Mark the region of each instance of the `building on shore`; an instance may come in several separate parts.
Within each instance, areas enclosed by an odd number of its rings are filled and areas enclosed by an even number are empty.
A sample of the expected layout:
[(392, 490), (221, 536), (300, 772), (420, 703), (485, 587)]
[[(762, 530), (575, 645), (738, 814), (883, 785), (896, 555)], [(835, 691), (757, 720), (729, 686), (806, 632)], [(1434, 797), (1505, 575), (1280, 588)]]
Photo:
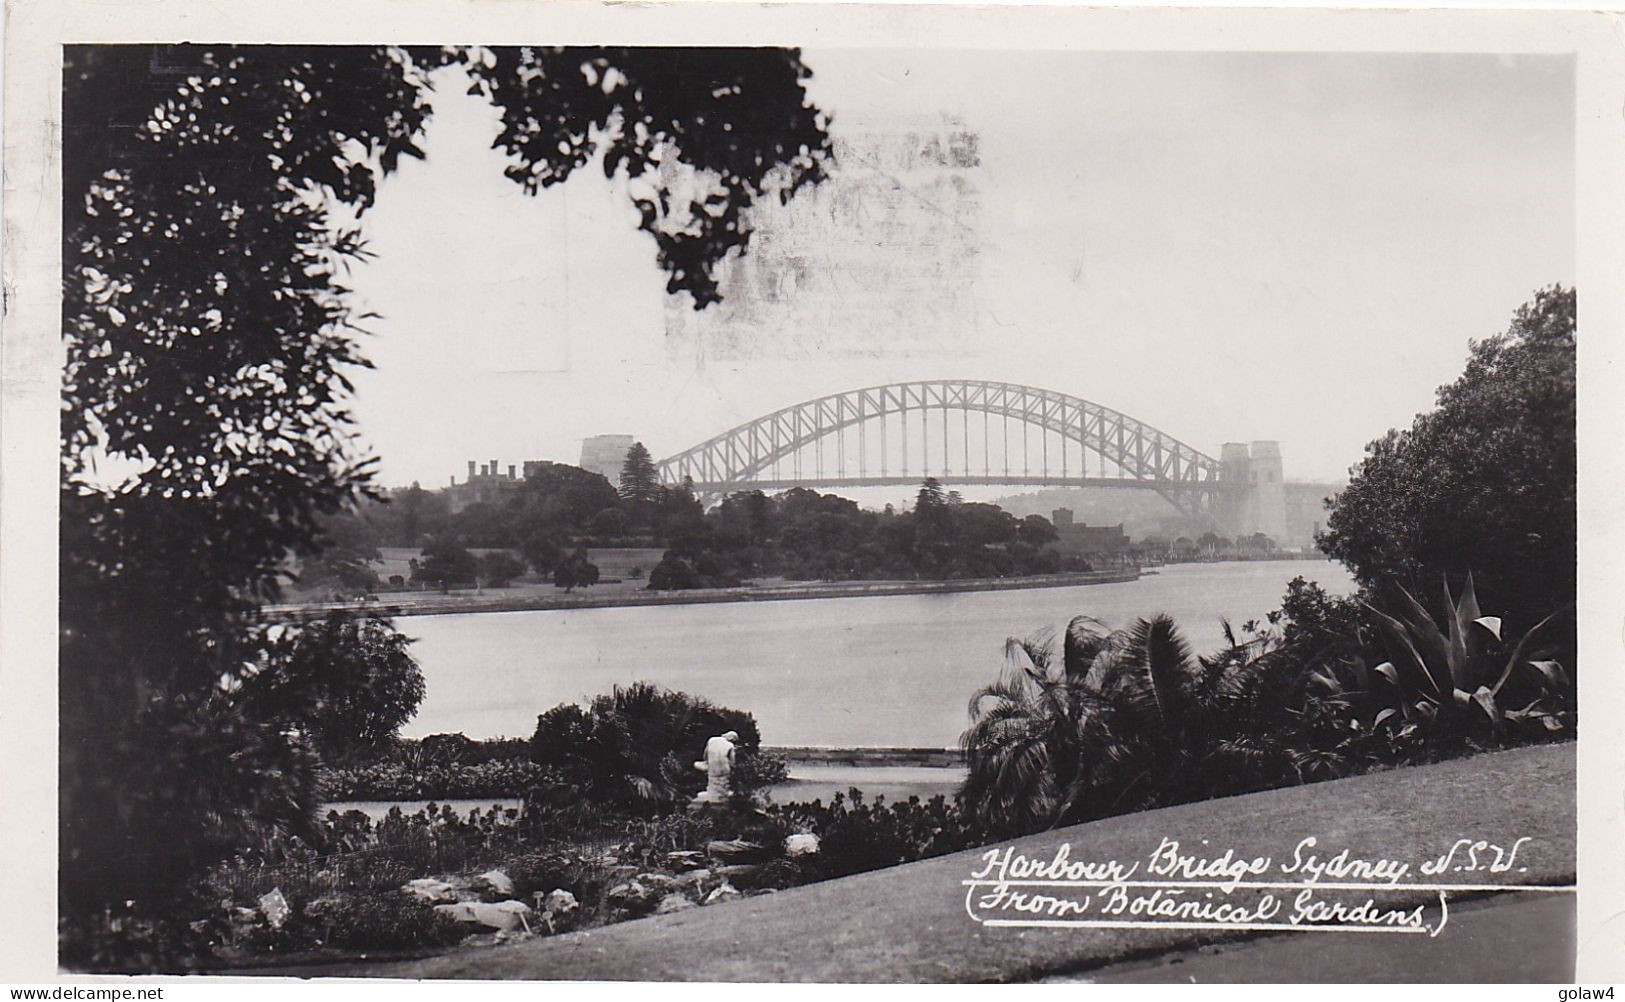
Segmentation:
[[(488, 464), (478, 464), (474, 459), (467, 462), (467, 479), (459, 485), (453, 475), (450, 484), (443, 493), (447, 499), (449, 511), (455, 513), (477, 503), (500, 503), (521, 487), (523, 482), (514, 464), (508, 464), (505, 473), (493, 458)], [(526, 477), (534, 464), (528, 461), (524, 464)]]
[(1057, 533), (1055, 548), (1065, 554), (1080, 556), (1093, 561), (1120, 561), (1130, 550), (1130, 541), (1121, 523), (1114, 526), (1092, 526), (1075, 522), (1072, 509), (1061, 507), (1052, 512), (1051, 521)]
[[(447, 501), (449, 512), (456, 513), (478, 503), (500, 504), (518, 492), (525, 482), (543, 473), (549, 467), (569, 465), (547, 460), (527, 460), (520, 464), (507, 464), (505, 470), (497, 460), (493, 459), (487, 463), (468, 460), (466, 479), (461, 483), (452, 475), (449, 484), (442, 492)], [(634, 440), (630, 435), (602, 435), (587, 439), (584, 443), (581, 468), (604, 476), (612, 486), (618, 485), (622, 464)]]

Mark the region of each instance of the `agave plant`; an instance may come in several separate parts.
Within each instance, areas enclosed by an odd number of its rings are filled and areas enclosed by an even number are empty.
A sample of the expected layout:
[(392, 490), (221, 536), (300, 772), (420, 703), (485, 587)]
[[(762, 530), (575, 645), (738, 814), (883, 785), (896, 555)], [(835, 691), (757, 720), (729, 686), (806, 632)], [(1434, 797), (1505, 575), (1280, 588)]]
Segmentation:
[(1555, 611), (1523, 634), (1505, 655), (1501, 618), (1481, 614), (1470, 573), (1459, 598), (1444, 584), (1445, 625), (1442, 629), (1421, 603), (1401, 587), (1399, 608), (1393, 616), (1369, 605), (1389, 657), (1371, 670), (1388, 684), (1386, 705), (1374, 716), (1373, 727), (1391, 727), (1397, 738), (1442, 741), (1463, 740), (1476, 744), (1499, 742), (1512, 734), (1533, 730), (1555, 735), (1573, 729), (1572, 682), (1559, 662), (1530, 657), (1535, 636), (1559, 614)]

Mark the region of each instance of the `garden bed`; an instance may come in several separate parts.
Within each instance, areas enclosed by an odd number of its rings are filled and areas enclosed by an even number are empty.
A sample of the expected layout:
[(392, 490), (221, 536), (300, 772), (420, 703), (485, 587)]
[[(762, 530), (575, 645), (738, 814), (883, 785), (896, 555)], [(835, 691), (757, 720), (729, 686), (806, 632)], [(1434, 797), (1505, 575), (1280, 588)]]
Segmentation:
[[(606, 980), (929, 982), (1022, 981), (1062, 972), (1081, 974), (1116, 962), (1238, 937), (1235, 933), (1144, 928), (1111, 930), (989, 928), (966, 917), (963, 881), (980, 863), (981, 849), (744, 900), (723, 909), (654, 917), (592, 932), (557, 936), (501, 949), (458, 950), (437, 958), (401, 964), (357, 963), (319, 972), (369, 977)], [(1443, 852), (1461, 832), (1496, 839), (1533, 838), (1520, 858), (1527, 870), (1499, 875), (1506, 884), (1572, 884), (1575, 873), (1575, 744), (1567, 743), (1483, 754), (1447, 762), (1116, 817), (1002, 843), (1022, 853), (1050, 856), (1063, 841), (1097, 859), (1142, 857), (1165, 836), (1287, 858), (1298, 839), (1310, 834), (1362, 856), (1420, 860)], [(1435, 942), (1438, 951), (1500, 951), (1505, 943), (1453, 939), (1448, 927)], [(1301, 950), (1357, 937), (1351, 933), (1324, 933)], [(1523, 936), (1565, 935), (1562, 929), (1529, 928)], [(1431, 980), (1433, 968), (1411, 972), (1417, 980)], [(1382, 963), (1382, 944), (1372, 944), (1374, 963)], [(1429, 891), (1409, 895), (1432, 901)]]

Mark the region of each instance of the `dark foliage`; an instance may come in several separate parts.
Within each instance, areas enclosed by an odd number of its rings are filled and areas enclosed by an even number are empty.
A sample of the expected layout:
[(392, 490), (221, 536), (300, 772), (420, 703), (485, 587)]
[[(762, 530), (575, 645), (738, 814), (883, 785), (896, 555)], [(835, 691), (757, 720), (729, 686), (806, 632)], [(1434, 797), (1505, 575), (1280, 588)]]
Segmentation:
[(1392, 431), (1370, 444), (1348, 487), (1333, 500), (1320, 547), (1350, 567), (1360, 585), (1376, 601), (1393, 602), (1397, 586), (1416, 594), (1434, 594), (1443, 579), (1459, 591), (1470, 571), (1486, 606), (1509, 611), (1512, 627), (1520, 633), (1551, 612), (1573, 603), (1576, 592), (1576, 291), (1553, 286), (1519, 309), (1506, 333), (1473, 344), (1463, 376), (1438, 391), (1437, 408), (1418, 417), (1409, 429)]
[(532, 790), (557, 783), (557, 775), (525, 758), (512, 758), (471, 764), (453, 763), (415, 763), (398, 759), (389, 759), (323, 771), (322, 789), (325, 799), (337, 801), (355, 801), (503, 799), (524, 799)]
[(1270, 697), (1270, 676), (1257, 661), (1258, 645), (1235, 644), (1212, 658), (1194, 659), (1171, 620), (1160, 615), (1124, 631), (1106, 633), (1085, 616), (1069, 623), (1059, 663), (1048, 640), (1010, 641), (1011, 667), (998, 682), (979, 691), (971, 701), (972, 726), (962, 738), (970, 770), (962, 792), (968, 813), (991, 832), (1015, 834), (1177, 803), (1283, 785), (1295, 775), (1295, 752), (1287, 737), (1288, 704)]
[[(632, 195), (640, 213), (640, 228), (654, 236), (661, 266), (669, 273), (668, 293), (690, 292), (697, 309), (719, 298), (713, 269), (730, 250), (745, 248), (751, 236), (746, 213), (755, 199), (771, 192), (786, 200), (802, 186), (822, 180), (829, 146), (825, 116), (806, 101), (803, 82), (809, 75), (796, 50), (703, 48), (552, 48), (527, 46), (490, 48), (488, 57), (467, 63), (477, 85), (502, 110), (502, 129), (495, 144), (514, 159), (507, 173), (530, 193), (564, 180), (602, 147), (606, 174), (622, 172), (649, 184)], [(667, 187), (660, 167), (670, 162), (715, 177), (715, 187), (700, 200), (681, 204)]]
[(820, 852), (800, 864), (810, 879), (830, 879), (954, 852), (986, 843), (992, 838), (973, 824), (957, 804), (939, 795), (923, 803), (915, 796), (901, 803), (887, 805), (881, 796), (865, 805), (862, 792), (854, 788), (845, 795), (837, 793), (827, 807), (817, 800), (810, 804), (791, 804), (773, 808), (774, 816), (782, 818), (789, 829), (807, 831), (820, 836)]
[(932, 480), (921, 489), (913, 513), (866, 511), (849, 499), (797, 487), (770, 498), (758, 491), (730, 494), (687, 535), (675, 538), (662, 566), (651, 572), (649, 588), (659, 590), (737, 585), (743, 578), (778, 575), (807, 580), (946, 579), (1055, 573), (1064, 569), (1087, 570), (1086, 564), (1066, 565), (1055, 551), (1041, 548), (1056, 537), (1053, 527), (1041, 517), (1023, 522), (994, 505), (957, 501)]
[[(716, 706), (703, 699), (638, 682), (594, 699), (586, 710), (575, 704), (563, 704), (541, 715), (531, 742), (531, 760), (559, 771), (578, 796), (595, 803), (645, 811), (684, 802), (704, 785), (704, 775), (693, 767), (710, 737), (732, 730), (738, 733), (738, 757), (742, 760), (756, 753), (761, 742), (754, 718), (746, 712)], [(771, 768), (741, 770), (742, 777), (770, 778)]]
[(406, 648), (412, 641), (396, 632), (386, 621), (333, 612), (326, 620), (312, 623), (273, 641), (268, 652), (270, 667), (244, 679), (242, 695), (257, 704), (272, 706), (286, 719), (302, 721), (311, 743), (325, 760), (336, 762), (385, 747), (417, 710), (426, 692), (423, 674)]
[(467, 927), (414, 901), (393, 887), (368, 893), (342, 895), (310, 902), (295, 919), (295, 932), (301, 924), (320, 931), (314, 945), (343, 950), (393, 950), (450, 946), (467, 937)]
[(357, 755), (342, 768), (323, 769), (322, 781), (325, 800), (429, 800), (492, 798), (524, 798), (535, 788), (555, 784), (559, 777), (529, 760), (529, 742), (523, 738), (476, 740), (459, 733), (430, 735), (420, 739), (395, 739), (374, 750), (371, 755)]
[(445, 589), (458, 585), (475, 585), (479, 571), (478, 560), (459, 539), (445, 534), (431, 539), (421, 551), (421, 558), (412, 564), (412, 580)]
[[(365, 365), (342, 272), (365, 257), (363, 240), (324, 205), (360, 213), (374, 202), (380, 177), (414, 155), (429, 113), (430, 71), (448, 60), (463, 61), (504, 113), (503, 145), (517, 160), (511, 174), (529, 189), (564, 179), (594, 143), (607, 142), (611, 166), (647, 181), (637, 199), (674, 291), (690, 291), (698, 307), (717, 297), (710, 271), (722, 254), (748, 241), (742, 211), (782, 177), (782, 195), (820, 178), (827, 142), (821, 115), (806, 104), (799, 56), (786, 50), (562, 50), (227, 46), (70, 46), (64, 54), (64, 201), (60, 677), (62, 903), (70, 911), (128, 899), (155, 908), (192, 872), (256, 829), (306, 825), (314, 791), (314, 760), (299, 723), (251, 700), (242, 680), (267, 670), (271, 643), (253, 623), (255, 607), (275, 595), (288, 560), (317, 554), (324, 519), (367, 496), (370, 464), (352, 441), (346, 369)], [(699, 205), (671, 207), (662, 161), (719, 171), (722, 189)], [(402, 522), (423, 518), (420, 504)]]
[(1373, 769), (1431, 762), (1478, 751), (1574, 737), (1574, 681), (1535, 630), (1502, 640), (1500, 617), (1482, 617), (1470, 579), (1459, 599), (1446, 592), (1441, 620), (1402, 590), (1392, 614), (1352, 598), (1332, 598), (1316, 585), (1296, 579), (1266, 627), (1246, 623), (1242, 641), (1225, 624), (1228, 645), (1214, 655), (1193, 659), (1170, 619), (1160, 616), (1110, 634), (1084, 616), (1070, 623), (1059, 659), (1047, 637), (1009, 642), (1011, 665), (998, 682), (978, 692), (971, 702), (972, 725), (962, 738), (970, 771), (961, 792), (964, 810), (976, 825), (1002, 837), (1152, 808), (1343, 776)]
[(553, 570), (553, 579), (555, 587), (565, 588), (567, 593), (578, 587), (588, 587), (597, 584), (600, 576), (598, 567), (589, 560), (584, 550), (578, 549), (573, 553), (556, 561)]
[(623, 464), (619, 480), (619, 493), (622, 500), (636, 504), (652, 504), (658, 502), (661, 489), (658, 478), (658, 472), (652, 457), (642, 442), (634, 442), (628, 451)]
[(484, 584), (489, 587), (505, 587), (525, 572), (525, 564), (511, 553), (504, 550), (499, 550), (483, 555), (479, 561), (479, 575)]
[[(274, 593), (285, 556), (314, 552), (320, 517), (357, 498), (368, 470), (350, 446), (344, 367), (364, 364), (354, 347), (355, 323), (337, 273), (362, 250), (354, 234), (335, 229), (308, 192), (317, 187), (358, 208), (372, 202), (377, 172), (410, 153), (426, 112), (420, 79), (405, 61), (383, 50), (297, 49), (216, 50), (88, 45), (68, 50), (64, 75), (64, 373), (62, 436), (62, 888), (69, 905), (157, 896), (222, 842), (210, 834), (244, 816), (282, 825), (299, 823), (309, 752), (277, 730), (259, 732), (241, 718), (242, 700), (218, 684), (264, 662), (265, 641), (246, 619), (255, 604)], [(106, 456), (140, 470), (115, 490), (91, 485)], [(257, 780), (232, 774), (258, 758)]]

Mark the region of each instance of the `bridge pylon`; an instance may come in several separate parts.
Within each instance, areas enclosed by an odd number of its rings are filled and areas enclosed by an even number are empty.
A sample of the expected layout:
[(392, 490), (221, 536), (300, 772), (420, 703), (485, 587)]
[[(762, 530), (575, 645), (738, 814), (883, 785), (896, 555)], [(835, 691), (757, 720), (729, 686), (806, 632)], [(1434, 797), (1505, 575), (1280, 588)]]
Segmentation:
[(1222, 533), (1233, 538), (1242, 538), (1261, 532), (1280, 543), (1288, 538), (1282, 459), (1278, 441), (1261, 441), (1249, 443), (1225, 443), (1222, 447), (1220, 461), (1220, 481), (1233, 489), (1220, 493), (1215, 514)]

